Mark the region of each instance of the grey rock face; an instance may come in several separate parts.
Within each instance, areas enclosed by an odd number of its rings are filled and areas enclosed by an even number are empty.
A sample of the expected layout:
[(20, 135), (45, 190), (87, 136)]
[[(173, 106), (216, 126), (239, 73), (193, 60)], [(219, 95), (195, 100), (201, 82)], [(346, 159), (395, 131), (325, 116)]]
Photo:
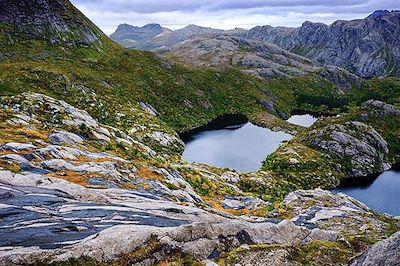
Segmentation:
[(300, 28), (289, 28), (279, 27), (275, 28), (270, 26), (256, 27), (243, 34), (248, 38), (270, 42), (275, 44), (285, 49), (296, 53), (311, 59), (315, 62), (321, 65), (325, 65), (329, 64), (344, 68), (362, 77), (384, 76), (391, 75), (400, 76), (400, 70), (399, 66), (400, 58), (400, 40), (398, 37), (398, 31), (400, 27), (400, 11), (394, 11), (392, 12), (386, 12), (376, 13), (364, 19), (349, 21), (337, 21), (330, 26), (320, 23), (305, 22)]
[(356, 258), (352, 260), (349, 264), (351, 266), (374, 266), (378, 265), (391, 266), (396, 266), (400, 264), (400, 232), (393, 234), (390, 238), (379, 242), (370, 247), (366, 251)]
[(2, 230), (0, 238), (0, 246), (11, 246), (15, 248), (0, 250), (0, 264), (5, 265), (27, 261), (33, 263), (41, 261), (55, 261), (86, 256), (102, 261), (112, 259), (121, 254), (129, 252), (145, 244), (150, 235), (156, 235), (163, 246), (167, 246), (171, 249), (177, 249), (200, 260), (206, 259), (216, 250), (229, 250), (244, 244), (295, 244), (308, 237), (309, 241), (316, 238), (310, 238), (310, 230), (297, 226), (286, 220), (277, 225), (266, 222), (250, 222), (237, 218), (228, 219), (191, 206), (186, 207), (173, 202), (154, 198), (149, 194), (138, 194), (134, 191), (116, 189), (100, 190), (87, 189), (58, 179), (39, 175), (18, 175), (2, 171), (0, 175), (0, 213), (5, 217), (0, 223)]
[(164, 28), (157, 24), (149, 24), (142, 27), (136, 27), (122, 23), (110, 37), (115, 41), (126, 47), (147, 50), (164, 49), (173, 45), (194, 37), (205, 36), (214, 36), (218, 34), (224, 33), (224, 31), (210, 28), (202, 27), (194, 25), (190, 25), (184, 28), (173, 31), (169, 29)]
[(50, 135), (49, 138), (50, 142), (55, 145), (75, 145), (80, 144), (84, 141), (83, 138), (71, 132), (60, 131)]
[(317, 148), (324, 150), (326, 153), (334, 155), (342, 159), (349, 160), (349, 169), (346, 169), (349, 173), (351, 177), (362, 177), (370, 174), (382, 172), (389, 169), (392, 166), (385, 161), (385, 156), (389, 153), (388, 144), (380, 134), (373, 128), (361, 122), (354, 121), (343, 124), (328, 125), (322, 129), (318, 129), (311, 132), (311, 135), (316, 134), (309, 139), (311, 146)]
[(272, 44), (255, 41), (249, 41), (243, 38), (227, 36), (218, 36), (211, 38), (197, 38), (180, 43), (171, 48), (171, 52), (176, 55), (186, 63), (190, 64), (196, 67), (205, 67), (235, 66), (243, 69), (248, 72), (260, 75), (266, 77), (301, 75), (317, 70), (309, 60), (300, 56), (287, 52)]
[(362, 104), (362, 109), (366, 111), (363, 114), (364, 117), (369, 117), (373, 116), (377, 117), (381, 117), (400, 116), (400, 110), (396, 107), (392, 105), (376, 100), (370, 100)]
[[(358, 77), (343, 69), (332, 66), (319, 67), (309, 59), (287, 51), (271, 43), (248, 39), (231, 35), (219, 35), (212, 37), (199, 37), (190, 39), (172, 46), (169, 51), (180, 60), (186, 64), (196, 67), (233, 67), (238, 68), (246, 73), (266, 78), (275, 77), (287, 77), (298, 76), (313, 73), (335, 84), (339, 92), (347, 92), (353, 87), (360, 87), (360, 81)], [(272, 102), (267, 100), (263, 100), (259, 103), (264, 106), (269, 112), (276, 113)]]
[(100, 30), (93, 24), (68, 1), (64, 0), (56, 0), (52, 1), (46, 0), (26, 0), (16, 1), (0, 0), (0, 22), (10, 25), (15, 27), (10, 32), (6, 33), (9, 37), (10, 44), (17, 42), (21, 39), (45, 38), (51, 43), (55, 43), (64, 44), (71, 47), (75, 47), (85, 45), (89, 45), (97, 41), (102, 34)]

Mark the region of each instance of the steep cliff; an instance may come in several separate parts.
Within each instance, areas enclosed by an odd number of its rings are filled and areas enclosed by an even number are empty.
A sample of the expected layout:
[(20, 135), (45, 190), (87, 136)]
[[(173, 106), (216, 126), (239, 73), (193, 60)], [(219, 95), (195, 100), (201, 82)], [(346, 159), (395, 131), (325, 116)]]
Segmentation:
[(367, 78), (378, 76), (400, 76), (400, 40), (399, 36), (400, 28), (400, 11), (377, 11), (364, 19), (348, 21), (337, 21), (330, 25), (319, 23), (306, 22), (299, 28), (292, 28), (264, 26), (255, 27), (244, 34), (247, 38), (266, 41), (277, 45), (284, 49), (288, 50), (306, 57), (321, 65), (329, 64), (345, 68), (358, 75)]

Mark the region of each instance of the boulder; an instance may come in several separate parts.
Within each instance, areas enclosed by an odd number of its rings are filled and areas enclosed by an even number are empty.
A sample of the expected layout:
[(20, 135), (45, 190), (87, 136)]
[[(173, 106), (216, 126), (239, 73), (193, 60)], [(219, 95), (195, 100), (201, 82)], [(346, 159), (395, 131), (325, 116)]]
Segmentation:
[(398, 266), (400, 263), (400, 232), (397, 232), (389, 238), (379, 242), (373, 245), (360, 255), (352, 260), (349, 264), (349, 266), (374, 266), (378, 265), (387, 266)]
[(49, 136), (49, 141), (54, 145), (77, 145), (83, 143), (84, 139), (82, 137), (70, 132), (63, 131), (59, 131), (50, 135)]

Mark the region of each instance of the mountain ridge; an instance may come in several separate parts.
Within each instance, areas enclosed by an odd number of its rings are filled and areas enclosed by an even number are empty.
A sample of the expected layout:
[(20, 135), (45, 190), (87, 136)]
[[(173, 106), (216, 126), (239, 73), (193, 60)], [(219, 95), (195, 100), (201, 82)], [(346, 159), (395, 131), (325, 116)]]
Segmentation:
[[(328, 265), (361, 265), (372, 252), (377, 264), (398, 259), (400, 221), (392, 216), (378, 213), (351, 197), (322, 190), (335, 187), (350, 171), (352, 178), (362, 178), (359, 174), (373, 174), (399, 161), (400, 82), (394, 78), (362, 80), (360, 85), (340, 95), (333, 83), (315, 74), (263, 79), (249, 75), (234, 67), (192, 68), (154, 53), (124, 48), (112, 41), (81, 13), (75, 11), (69, 1), (53, 0), (0, 1), (9, 13), (0, 25), (0, 264), (8, 266), (23, 265), (80, 265), (84, 266), (169, 265), (296, 265), (305, 264)], [(286, 130), (297, 136), (265, 161), (261, 170), (250, 174), (181, 160), (184, 144), (177, 133), (203, 124), (222, 114), (242, 114), (258, 125), (277, 130)], [(331, 118), (323, 118), (310, 129), (292, 125), (279, 119), (300, 110), (334, 114)], [(310, 60), (283, 50), (272, 44), (267, 48), (276, 51), (261, 55), (265, 49), (250, 46), (246, 48), (240, 40), (238, 51), (245, 53), (253, 47), (256, 55), (264, 56), (275, 55), (275, 60), (284, 64), (289, 57), (307, 64)], [(20, 20), (30, 22), (20, 28)], [(148, 28), (159, 30), (159, 26), (154, 24)], [(369, 100), (377, 97), (386, 102)]]
[(398, 62), (400, 61), (400, 52), (397, 47), (400, 45), (400, 40), (397, 36), (400, 31), (400, 12), (396, 11), (378, 12), (380, 16), (371, 15), (366, 18), (348, 21), (340, 20), (336, 21), (330, 25), (321, 23), (305, 22), (300, 28), (275, 28), (267, 26), (255, 27), (244, 34), (247, 38), (271, 42), (282, 48), (304, 56), (321, 65), (330, 64), (345, 68), (358, 75), (366, 78), (370, 78), (374, 76), (387, 76), (391, 75), (396, 76), (400, 75)]
[[(377, 76), (400, 76), (400, 52), (398, 48), (400, 44), (399, 36), (400, 28), (400, 11), (378, 10), (365, 18), (352, 20), (339, 20), (329, 25), (317, 22), (305, 21), (299, 28), (286, 27), (258, 26), (248, 30), (230, 30), (226, 31), (204, 28), (203, 32), (191, 33), (189, 27), (171, 33), (167, 38), (147, 41), (153, 44), (144, 49), (150, 50), (165, 49), (191, 38), (202, 37), (212, 38), (218, 35), (234, 35), (239, 37), (272, 43), (286, 50), (308, 58), (320, 66), (331, 65), (344, 68), (357, 75), (366, 78)], [(132, 46), (132, 48), (143, 49), (139, 46)], [(183, 30), (185, 34), (177, 34)], [(120, 42), (117, 38), (113, 40)]]

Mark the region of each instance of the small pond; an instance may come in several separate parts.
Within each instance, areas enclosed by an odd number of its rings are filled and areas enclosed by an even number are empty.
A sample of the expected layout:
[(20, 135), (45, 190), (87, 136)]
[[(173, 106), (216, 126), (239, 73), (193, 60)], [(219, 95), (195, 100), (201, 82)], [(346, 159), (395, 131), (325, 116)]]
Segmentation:
[(302, 114), (298, 115), (293, 115), (286, 121), (292, 124), (299, 125), (305, 127), (311, 127), (318, 119), (318, 117), (316, 117), (310, 114)]
[(277, 149), (283, 142), (291, 139), (292, 135), (281, 132), (274, 132), (268, 129), (256, 126), (248, 121), (246, 117), (239, 115), (225, 115), (218, 118), (209, 124), (186, 133), (181, 136), (185, 143), (185, 150), (183, 154), (183, 159), (190, 162), (196, 162), (208, 164), (214, 166), (234, 169), (240, 172), (248, 172), (257, 171), (266, 157)]
[(337, 188), (332, 191), (336, 193), (342, 192), (362, 202), (374, 210), (382, 213), (386, 213), (397, 216), (400, 216), (400, 199), (399, 195), (400, 189), (400, 168), (396, 168), (381, 174), (377, 177), (372, 177), (354, 181), (354, 180), (344, 182)]

